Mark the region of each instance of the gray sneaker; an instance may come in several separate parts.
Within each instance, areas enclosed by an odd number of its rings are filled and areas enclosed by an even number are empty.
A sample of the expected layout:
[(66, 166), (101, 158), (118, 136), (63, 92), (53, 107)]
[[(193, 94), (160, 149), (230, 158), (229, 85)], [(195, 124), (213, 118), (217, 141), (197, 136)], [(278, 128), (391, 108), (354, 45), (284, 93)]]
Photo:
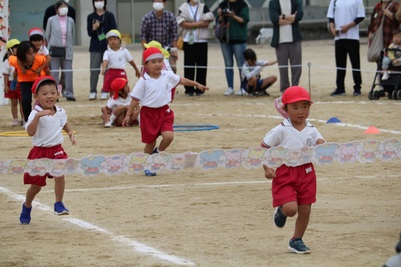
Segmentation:
[(284, 227), (284, 226), (286, 222), (287, 216), (284, 215), (281, 210), (280, 207), (276, 207), (273, 218), (275, 225), (280, 228)]
[(300, 254), (307, 254), (311, 253), (310, 249), (304, 244), (301, 238), (294, 238), (296, 239), (291, 239), (289, 242), (289, 244), (288, 248), (290, 252)]

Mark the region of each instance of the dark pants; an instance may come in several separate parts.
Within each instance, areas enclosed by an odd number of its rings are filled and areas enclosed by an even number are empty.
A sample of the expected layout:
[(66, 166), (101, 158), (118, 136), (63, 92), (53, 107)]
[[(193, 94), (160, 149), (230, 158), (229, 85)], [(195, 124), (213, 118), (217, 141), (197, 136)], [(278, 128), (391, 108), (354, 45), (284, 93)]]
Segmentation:
[(28, 118), (32, 110), (32, 93), (31, 89), (33, 84), (33, 82), (20, 82), (20, 87), (22, 98), (22, 106), (24, 117), (25, 122), (29, 121), (28, 120)]
[[(206, 42), (190, 44), (184, 41), (184, 48), (183, 46), (184, 54), (184, 77), (188, 79), (193, 80), (203, 85), (206, 85), (208, 53), (208, 43)], [(198, 94), (202, 94), (203, 92), (191, 86), (185, 86), (185, 94), (191, 94), (195, 93)], [(195, 71), (196, 73), (196, 79), (195, 76)]]
[(345, 92), (345, 86), (344, 82), (346, 73), (347, 57), (348, 53), (352, 67), (352, 71), (354, 83), (354, 91), (360, 91), (362, 82), (360, 67), (360, 47), (359, 40), (345, 39), (335, 40), (335, 52), (337, 72), (336, 82), (337, 90)]

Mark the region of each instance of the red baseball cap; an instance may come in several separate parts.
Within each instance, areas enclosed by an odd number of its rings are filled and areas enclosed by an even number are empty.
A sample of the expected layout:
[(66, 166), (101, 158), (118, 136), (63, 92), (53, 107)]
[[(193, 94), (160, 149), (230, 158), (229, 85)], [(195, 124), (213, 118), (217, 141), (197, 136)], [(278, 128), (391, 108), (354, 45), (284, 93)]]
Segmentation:
[(40, 28), (31, 28), (28, 33), (29, 38), (30, 37), (34, 35), (39, 35), (43, 37), (44, 37), (44, 31)]
[(40, 77), (36, 78), (36, 79), (31, 89), (32, 93), (35, 94), (36, 94), (38, 88), (43, 82), (48, 81), (53, 81), (56, 85), (57, 88), (57, 83), (55, 79), (51, 76), (44, 76)]
[(307, 90), (302, 87), (298, 86), (293, 86), (288, 88), (284, 91), (284, 92), (282, 96), (282, 102), (284, 105), (297, 102), (300, 101), (309, 101), (311, 105), (313, 103)]
[(112, 91), (114, 92), (113, 97), (113, 99), (117, 99), (118, 97), (118, 91), (124, 88), (128, 82), (125, 78), (117, 78), (113, 80), (111, 84)]
[(164, 59), (164, 56), (161, 51), (157, 48), (153, 47), (150, 47), (145, 50), (144, 49), (143, 56), (143, 61), (144, 63), (152, 59), (158, 58), (163, 59)]

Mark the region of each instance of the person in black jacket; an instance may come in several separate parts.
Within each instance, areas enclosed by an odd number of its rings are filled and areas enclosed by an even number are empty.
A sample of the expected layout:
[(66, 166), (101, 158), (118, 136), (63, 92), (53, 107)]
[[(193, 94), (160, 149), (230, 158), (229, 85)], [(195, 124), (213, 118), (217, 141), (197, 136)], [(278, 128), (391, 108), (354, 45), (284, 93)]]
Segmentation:
[[(106, 33), (113, 29), (117, 29), (117, 25), (115, 17), (113, 13), (106, 10), (107, 0), (92, 0), (94, 12), (88, 15), (87, 20), (87, 31), (90, 38), (90, 44), (89, 48), (90, 56), (90, 91), (89, 100), (95, 100), (97, 97), (97, 85), (100, 72), (100, 69), (103, 58), (103, 54), (107, 48), (107, 44)], [(108, 99), (109, 96), (108, 93), (102, 92), (101, 99)]]

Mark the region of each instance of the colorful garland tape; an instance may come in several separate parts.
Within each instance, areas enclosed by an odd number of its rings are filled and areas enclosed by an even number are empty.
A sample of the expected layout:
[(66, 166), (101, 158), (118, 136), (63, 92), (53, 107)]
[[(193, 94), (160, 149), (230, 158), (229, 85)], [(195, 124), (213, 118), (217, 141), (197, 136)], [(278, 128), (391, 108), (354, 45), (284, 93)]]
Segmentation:
[(172, 170), (177, 171), (189, 168), (199, 168), (205, 170), (211, 170), (221, 167), (229, 169), (243, 167), (248, 169), (259, 168), (264, 164), (270, 167), (277, 167), (283, 164), (290, 166), (295, 166), (310, 162), (320, 165), (338, 163), (371, 163), (379, 160), (384, 161), (392, 161), (401, 158), (401, 140), (391, 139), (384, 141), (371, 140), (367, 141), (355, 141), (347, 143), (327, 143), (313, 147), (305, 147), (299, 150), (293, 150), (277, 147), (266, 149), (261, 147), (245, 149), (241, 148), (235, 149), (210, 149), (198, 153), (188, 152), (181, 154), (171, 154), (163, 152), (157, 154), (133, 153), (129, 155), (122, 154), (110, 156), (98, 155), (91, 155), (81, 159), (52, 160), (48, 159), (39, 159), (35, 160), (19, 159), (0, 161), (0, 174), (7, 175), (17, 175), (27, 172), (33, 175), (43, 175), (47, 173), (55, 177), (67, 174), (80, 174), (86, 176), (91, 176), (101, 174), (113, 175), (118, 174), (131, 174), (143, 172), (145, 169), (158, 172)]

